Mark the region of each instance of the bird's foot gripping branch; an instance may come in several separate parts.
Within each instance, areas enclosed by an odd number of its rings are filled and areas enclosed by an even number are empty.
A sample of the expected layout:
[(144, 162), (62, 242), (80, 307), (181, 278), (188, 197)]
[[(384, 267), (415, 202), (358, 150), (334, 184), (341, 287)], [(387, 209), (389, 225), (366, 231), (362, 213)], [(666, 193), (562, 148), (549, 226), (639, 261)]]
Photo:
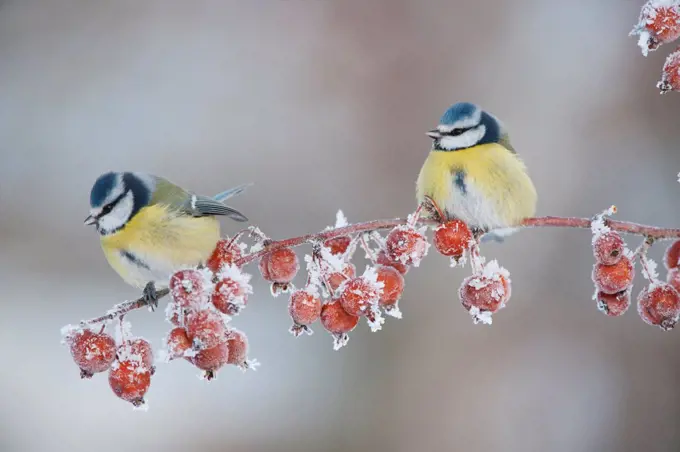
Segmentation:
[[(465, 278), (458, 292), (459, 301), (475, 323), (491, 324), (493, 315), (507, 305), (511, 292), (510, 274), (494, 260), (487, 262), (480, 252), (479, 241), (466, 224), (458, 220), (439, 222), (420, 219), (421, 208), (408, 218), (348, 224), (340, 211), (335, 226), (320, 232), (279, 241), (271, 240), (255, 227), (220, 241), (204, 267), (180, 270), (172, 276), (167, 288), (156, 291), (157, 298), (171, 297), (164, 312), (171, 326), (160, 351), (155, 353), (147, 340), (132, 335), (129, 324), (124, 317), (131, 311), (146, 307), (148, 302), (144, 297), (117, 305), (104, 315), (63, 328), (64, 343), (68, 346), (83, 379), (108, 370), (110, 385), (116, 395), (138, 407), (146, 406), (144, 400), (157, 362), (186, 361), (201, 370), (207, 380), (214, 378), (218, 370), (229, 363), (246, 370), (258, 363), (248, 357), (247, 335), (232, 326), (232, 319), (243, 311), (253, 293), (246, 267), (257, 261), (262, 278), (270, 282), (273, 296), (289, 293), (288, 310), (292, 323), (290, 331), (293, 335), (312, 334), (311, 325), (318, 321), (331, 336), (336, 350), (347, 344), (349, 333), (364, 319), (372, 331), (382, 330), (386, 316), (401, 318), (399, 302), (404, 289), (404, 277), (411, 268), (418, 266), (431, 247), (425, 232), (433, 228), (432, 242), (439, 253), (450, 258), (451, 266), (457, 268), (469, 263), (471, 275)], [(655, 241), (680, 238), (680, 229), (667, 229), (609, 220), (616, 209), (612, 208), (592, 219), (549, 217), (531, 218), (524, 221), (523, 227), (566, 227), (591, 229), (595, 262), (593, 273), (596, 306), (609, 316), (621, 316), (630, 306), (635, 263), (639, 259), (647, 285), (637, 296), (638, 313), (644, 321), (665, 330), (672, 329), (680, 316), (680, 272), (678, 268), (680, 241), (675, 241), (666, 251), (667, 283), (658, 279), (655, 263), (647, 258), (647, 252)], [(301, 265), (293, 247), (307, 244), (310, 249), (303, 259), (306, 269), (305, 283), (297, 287), (292, 283)], [(368, 264), (361, 275), (353, 261), (357, 247), (364, 251)], [(643, 239), (634, 252), (628, 249), (620, 233), (639, 236)], [(116, 340), (105, 331), (110, 327), (115, 330)]]

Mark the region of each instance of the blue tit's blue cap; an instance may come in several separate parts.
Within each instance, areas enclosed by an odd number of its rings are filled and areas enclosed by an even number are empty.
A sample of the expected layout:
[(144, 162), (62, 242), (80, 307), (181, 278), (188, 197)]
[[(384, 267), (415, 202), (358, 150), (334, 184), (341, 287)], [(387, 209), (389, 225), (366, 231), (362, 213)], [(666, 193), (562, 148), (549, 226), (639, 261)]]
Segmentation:
[(104, 202), (115, 186), (117, 180), (116, 173), (112, 172), (108, 172), (103, 174), (97, 178), (91, 190), (90, 199), (90, 204), (92, 208), (101, 207)]
[(473, 116), (479, 109), (476, 105), (466, 102), (461, 102), (453, 105), (444, 113), (440, 120), (440, 124), (445, 125), (451, 125), (463, 119), (469, 118)]

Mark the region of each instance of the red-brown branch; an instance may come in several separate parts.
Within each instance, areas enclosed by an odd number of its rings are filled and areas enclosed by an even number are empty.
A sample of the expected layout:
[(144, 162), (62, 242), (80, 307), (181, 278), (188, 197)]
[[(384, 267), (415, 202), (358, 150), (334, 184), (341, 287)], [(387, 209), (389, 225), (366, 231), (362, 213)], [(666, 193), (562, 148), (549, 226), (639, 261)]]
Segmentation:
[[(275, 250), (286, 247), (294, 247), (307, 243), (320, 242), (336, 237), (380, 230), (391, 229), (397, 226), (407, 224), (408, 219), (394, 219), (392, 220), (378, 220), (360, 223), (277, 241), (273, 241), (260, 250), (246, 255), (236, 261), (235, 265), (242, 267)], [(680, 229), (674, 228), (664, 228), (614, 220), (605, 219), (605, 224), (613, 230), (622, 233), (647, 237), (655, 240), (680, 239)], [(521, 227), (526, 228), (553, 227), (590, 229), (592, 219), (587, 218), (542, 216), (523, 220)], [(81, 322), (81, 324), (94, 324), (112, 320), (133, 310), (148, 306), (141, 296), (139, 299), (119, 304), (103, 316)], [(161, 289), (157, 293), (159, 299), (165, 296), (170, 292), (166, 289)], [(417, 222), (422, 225), (426, 224), (435, 225), (435, 220), (421, 220)]]
[[(81, 322), (81, 325), (89, 325), (113, 320), (122, 316), (131, 311), (148, 306), (148, 304), (144, 297), (141, 297), (135, 300), (123, 302), (115, 306), (102, 316), (84, 321)], [(166, 288), (164, 289), (159, 289), (156, 294), (157, 298), (160, 299), (169, 294), (169, 290)]]

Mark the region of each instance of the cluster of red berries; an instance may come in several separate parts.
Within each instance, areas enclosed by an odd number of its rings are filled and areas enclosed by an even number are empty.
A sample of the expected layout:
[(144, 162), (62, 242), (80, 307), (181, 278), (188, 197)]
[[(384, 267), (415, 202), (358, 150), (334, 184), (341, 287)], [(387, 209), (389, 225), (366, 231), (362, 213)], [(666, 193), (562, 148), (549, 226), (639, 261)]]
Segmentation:
[(680, 241), (676, 241), (667, 249), (665, 263), (668, 270), (667, 282), (659, 281), (656, 276), (655, 263), (647, 258), (648, 241), (634, 253), (627, 249), (624, 241), (618, 233), (609, 229), (600, 219), (593, 223), (593, 249), (595, 260), (592, 276), (596, 289), (594, 297), (599, 310), (610, 316), (619, 316), (625, 313), (631, 305), (631, 295), (635, 273), (634, 260), (637, 256), (642, 261), (643, 275), (650, 282), (639, 294), (637, 300), (638, 313), (646, 323), (658, 326), (664, 330), (672, 330), (680, 316), (680, 277), (678, 266), (678, 260), (680, 256)]
[[(663, 44), (670, 43), (680, 38), (680, 0), (649, 0), (643, 5), (638, 23), (629, 34), (639, 36), (638, 44), (645, 56), (651, 51), (658, 49)], [(668, 56), (662, 70), (662, 77), (657, 86), (663, 94), (669, 91), (680, 91), (680, 47)]]
[[(318, 320), (334, 339), (334, 349), (339, 349), (348, 342), (348, 333), (355, 329), (361, 318), (365, 318), (373, 332), (379, 330), (384, 322), (383, 313), (401, 319), (398, 303), (404, 289), (404, 275), (411, 266), (417, 266), (425, 255), (429, 246), (424, 233), (411, 226), (394, 228), (384, 239), (376, 233), (371, 237), (378, 245), (378, 249), (371, 248), (365, 238), (361, 238), (361, 244), (371, 262), (362, 275), (357, 275), (356, 266), (350, 262), (360, 239), (347, 236), (334, 237), (314, 245), (312, 254), (305, 256), (308, 275), (304, 288), (292, 290), (288, 306), (293, 325), (289, 331), (296, 336), (313, 333), (309, 325)], [(270, 273), (262, 272), (263, 277), (275, 284), (279, 281), (269, 279)]]
[(144, 397), (150, 385), (151, 377), (155, 371), (153, 353), (150, 343), (144, 339), (137, 337), (133, 338), (122, 336), (117, 344), (114, 338), (103, 331), (95, 332), (87, 328), (75, 327), (67, 327), (64, 332), (64, 342), (69, 346), (71, 354), (81, 373), (81, 378), (91, 378), (94, 374), (108, 371), (109, 384), (114, 393), (122, 399), (132, 403), (136, 407), (141, 407), (145, 405)]
[(204, 378), (210, 380), (214, 378), (218, 370), (225, 365), (230, 364), (246, 369), (252, 365), (247, 356), (248, 342), (244, 333), (230, 326), (231, 317), (239, 314), (247, 304), (248, 295), (252, 294), (252, 287), (249, 283), (251, 277), (234, 264), (242, 255), (243, 246), (232, 240), (224, 239), (219, 241), (215, 249), (206, 264), (206, 268), (181, 270), (172, 275), (169, 284), (171, 300), (166, 309), (167, 320), (175, 327), (167, 334), (165, 341), (165, 357), (167, 361), (182, 358), (204, 372)]
[(469, 228), (465, 223), (459, 220), (452, 220), (441, 224), (434, 231), (434, 245), (440, 253), (451, 258), (452, 267), (463, 262), (467, 253), (471, 255), (473, 274), (464, 279), (459, 289), (459, 295), (462, 305), (471, 315), (475, 324), (479, 323), (492, 324), (491, 315), (502, 309), (510, 298), (511, 293), (509, 273), (494, 260), (484, 265), (483, 260), (478, 254), (477, 242)]

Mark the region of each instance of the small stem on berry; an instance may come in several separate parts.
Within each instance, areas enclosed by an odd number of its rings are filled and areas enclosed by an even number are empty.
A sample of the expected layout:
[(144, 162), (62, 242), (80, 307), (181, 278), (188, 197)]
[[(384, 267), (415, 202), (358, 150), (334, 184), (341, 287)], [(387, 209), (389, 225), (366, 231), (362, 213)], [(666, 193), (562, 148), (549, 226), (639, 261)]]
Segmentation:
[(479, 242), (475, 241), (470, 248), (470, 260), (473, 274), (481, 274), (483, 270), (482, 260), (479, 247)]
[(645, 239), (636, 250), (635, 255), (639, 258), (642, 268), (643, 275), (650, 283), (656, 281), (655, 275), (650, 271), (648, 257), (647, 259), (647, 254), (653, 243), (654, 239), (648, 236)]
[(419, 221), (422, 209), (424, 208), (423, 203), (419, 204), (416, 210), (410, 217), (408, 224), (409, 227), (414, 227), (417, 222)]
[(227, 248), (232, 248), (230, 247), (239, 240), (244, 234), (249, 233), (252, 235), (252, 227), (251, 227), (240, 230), (236, 233), (227, 244)]
[[(321, 275), (321, 279), (324, 286), (331, 299), (334, 293), (332, 289), (328, 280), (328, 266), (324, 259), (321, 256), (319, 250), (315, 249), (312, 254), (313, 261), (317, 266)], [(322, 264), (326, 264), (325, 266)]]
[(375, 255), (369, 246), (367, 242), (365, 236), (366, 238), (367, 233), (364, 233), (360, 235), (360, 243), (366, 254), (366, 255), (372, 263), (376, 263), (376, 257)]

